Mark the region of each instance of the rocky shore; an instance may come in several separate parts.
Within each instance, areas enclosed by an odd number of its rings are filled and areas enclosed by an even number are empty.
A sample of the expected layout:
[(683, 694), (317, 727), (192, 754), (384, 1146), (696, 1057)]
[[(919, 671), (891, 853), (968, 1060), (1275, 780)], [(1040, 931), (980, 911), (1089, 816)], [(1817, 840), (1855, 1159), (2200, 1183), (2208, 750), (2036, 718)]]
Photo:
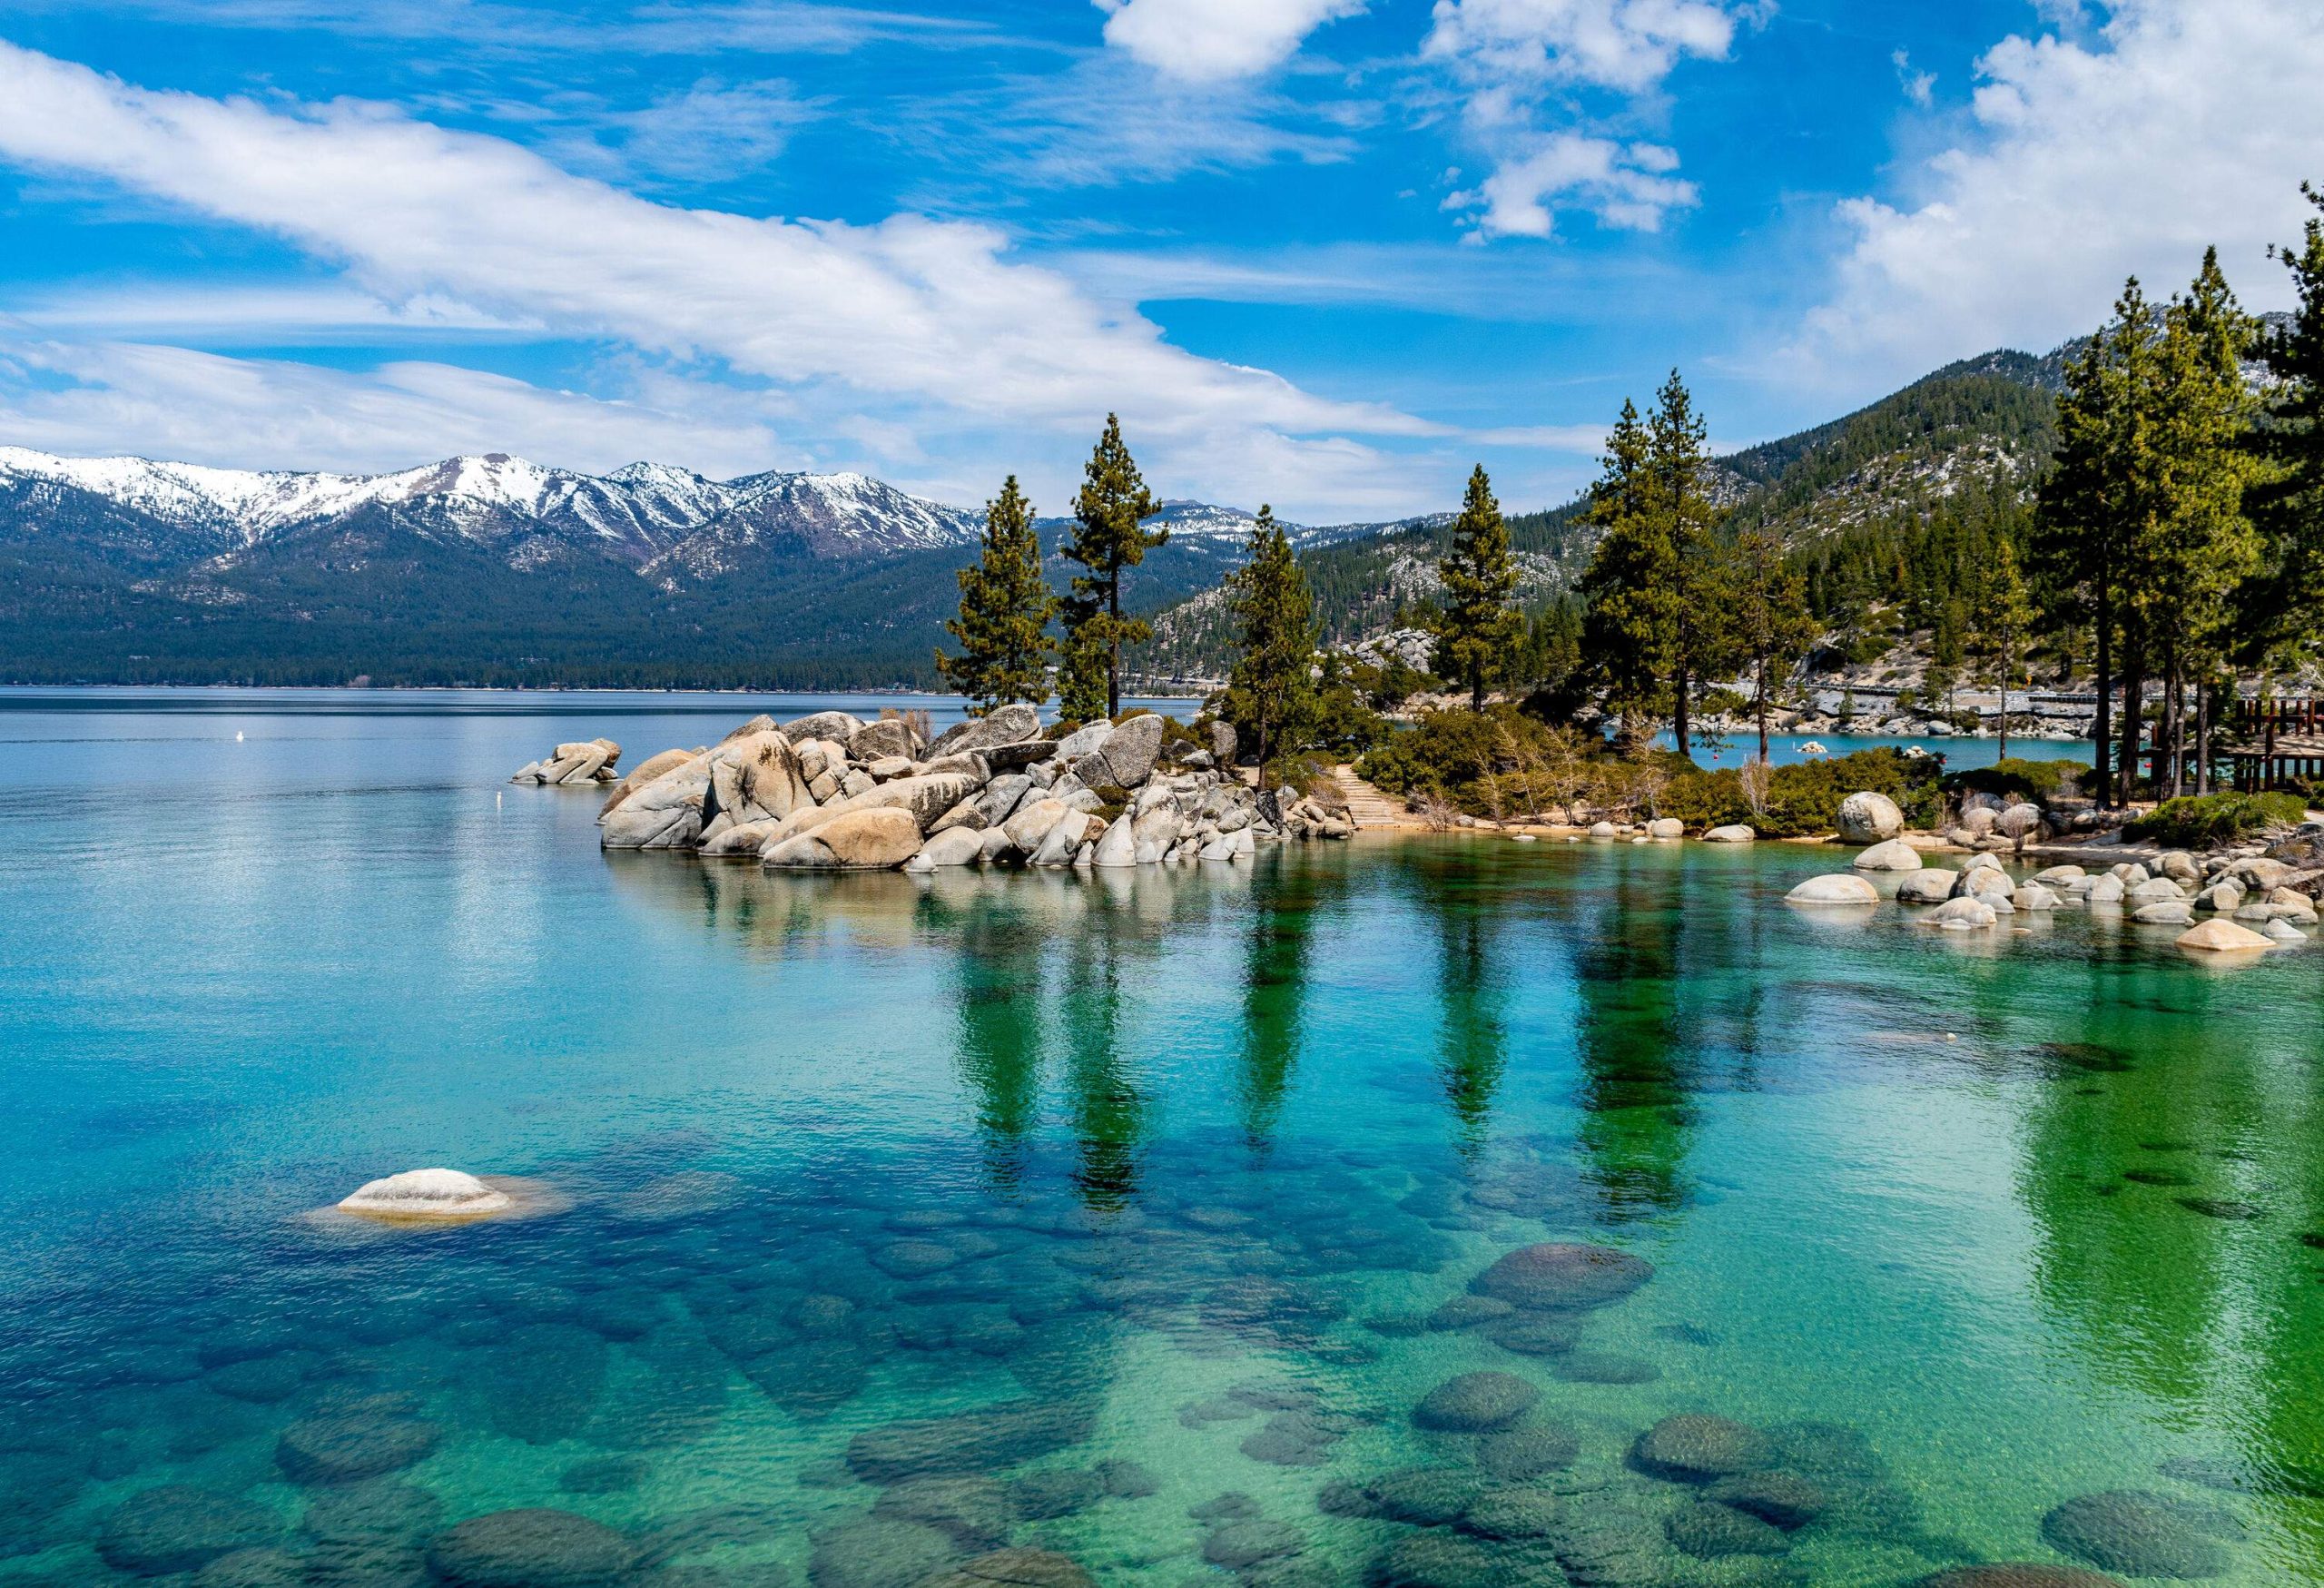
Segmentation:
[(740, 725), (714, 746), (662, 751), (615, 780), (621, 747), (603, 739), (562, 745), (511, 779), (545, 784), (613, 784), (598, 819), (607, 850), (684, 850), (789, 869), (929, 871), (977, 864), (1115, 867), (1247, 859), (1265, 843), (1351, 837), (1354, 827), (1343, 810), (1247, 786), (1233, 772), (1236, 745), (1232, 727), (1213, 723), (1200, 737), (1157, 715), (1138, 711), (1060, 733), (1046, 730), (1031, 706), (1009, 705), (927, 739), (916, 722), (898, 715), (868, 721), (833, 710), (778, 724), (763, 715)]

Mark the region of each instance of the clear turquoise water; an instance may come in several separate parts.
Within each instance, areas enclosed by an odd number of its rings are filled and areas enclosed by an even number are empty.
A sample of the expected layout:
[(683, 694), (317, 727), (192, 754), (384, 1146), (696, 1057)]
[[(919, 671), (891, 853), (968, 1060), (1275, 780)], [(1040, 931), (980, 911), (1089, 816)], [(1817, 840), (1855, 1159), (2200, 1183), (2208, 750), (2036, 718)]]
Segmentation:
[[(0, 1583), (250, 1583), (905, 1585), (998, 1538), (1064, 1551), (1105, 1583), (1604, 1583), (1898, 1584), (1966, 1561), (2068, 1562), (2042, 1533), (2053, 1506), (2112, 1490), (2163, 1495), (2229, 1584), (2324, 1583), (2324, 1249), (2322, 946), (2223, 973), (2181, 962), (2163, 935), (2071, 915), (1986, 942), (1787, 911), (1781, 893), (1833, 857), (1796, 847), (1531, 845), (1452, 838), (1295, 849), (1247, 866), (1105, 875), (797, 878), (596, 849), (593, 797), (499, 783), (556, 739), (608, 732), (633, 755), (713, 738), (759, 704), (734, 696), (0, 696), (0, 1069), (10, 1134), (0, 1180)], [(1415, 1403), (1451, 1376), (1512, 1373), (1540, 1391), (1527, 1425), (1571, 1431), (1579, 1454), (1525, 1486), (1556, 1493), (1553, 1535), (1531, 1546), (1359, 1514), (1345, 1488), (1417, 1464), (1482, 1486), (1480, 1439), (1414, 1425)], [(1735, 1418), (1826, 1503), (1772, 1554), (1700, 1559), (1674, 1548), (1699, 1494), (1629, 1460), (1639, 1432), (1679, 1412)], [(1504, 1252), (1553, 1239), (1619, 1248), (1655, 1271), (1628, 1297), (1551, 1320), (1578, 1336), (1570, 1355), (1518, 1354), (1485, 1328), (1419, 1327)], [(555, 1216), (416, 1236), (352, 1231), (308, 1216), (374, 1175), (432, 1163), (538, 1178), (572, 1201)], [(526, 1506), (593, 1519), (615, 1553), (480, 1577), (441, 1541), (457, 1523)]]

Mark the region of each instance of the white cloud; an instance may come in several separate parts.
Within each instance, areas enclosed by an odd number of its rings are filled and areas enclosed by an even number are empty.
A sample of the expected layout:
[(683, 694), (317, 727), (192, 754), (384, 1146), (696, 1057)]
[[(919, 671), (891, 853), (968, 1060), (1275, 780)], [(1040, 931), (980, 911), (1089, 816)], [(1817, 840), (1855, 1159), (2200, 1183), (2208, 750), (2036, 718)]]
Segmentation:
[(1915, 105), (1925, 109), (1932, 104), (1935, 77), (1934, 73), (1914, 71), (1908, 51), (1900, 48), (1892, 53), (1891, 59), (1906, 98)]
[(1423, 54), (1457, 63), (1473, 76), (1511, 94), (1529, 85), (1578, 84), (1640, 94), (1659, 85), (1683, 55), (1724, 59), (1733, 41), (1736, 17), (1724, 5), (1707, 0), (1436, 0)]
[(2310, 0), (2121, 0), (2090, 40), (2009, 37), (1983, 57), (1967, 136), (1925, 163), (1908, 203), (1858, 197), (1838, 211), (1854, 235), (1827, 301), (1813, 311), (1796, 352), (1812, 367), (1881, 381), (2002, 344), (2041, 350), (2099, 323), (2129, 272), (2164, 291), (2191, 278), (2205, 246), (2213, 242), (2247, 303), (2281, 301), (2282, 271), (2264, 259), (2267, 244), (2293, 240), (2305, 212), (2297, 183), (2318, 174), (2324, 129), (2324, 12)]
[(611, 151), (620, 169), (695, 181), (722, 181), (749, 175), (773, 163), (785, 148), (792, 130), (815, 117), (817, 107), (798, 96), (789, 84), (777, 80), (732, 84), (706, 77), (682, 94), (667, 95), (643, 108), (606, 113), (598, 122), (596, 147)]
[(605, 470), (641, 458), (677, 463), (714, 475), (735, 475), (775, 466), (783, 457), (763, 400), (734, 390), (694, 386), (683, 409), (550, 390), (507, 377), (432, 362), (399, 361), (366, 373), (123, 341), (77, 341), (34, 335), (0, 321), (0, 434), (11, 443), (72, 455), (125, 453), (230, 467), (300, 467), (359, 472), (398, 468), (457, 453), (503, 450), (584, 469)]
[(1476, 432), (1470, 439), (1481, 444), (1595, 457), (1605, 449), (1609, 428), (1603, 423), (1497, 428)]
[(1590, 210), (1606, 225), (1628, 230), (1656, 231), (1666, 210), (1696, 202), (1695, 184), (1670, 175), (1679, 163), (1674, 150), (1647, 143), (1622, 144), (1612, 140), (1573, 133), (1553, 133), (1541, 140), (1530, 154), (1505, 161), (1476, 190), (1453, 192), (1444, 201), (1447, 209), (1479, 210), (1472, 235), (1549, 237), (1554, 229), (1552, 202), (1572, 201)]
[(1419, 437), (1438, 428), (1381, 405), (1319, 398), (1267, 371), (1199, 358), (1168, 344), (1152, 321), (1092, 298), (1061, 274), (1010, 261), (1007, 238), (994, 229), (902, 214), (873, 225), (759, 218), (663, 205), (569, 173), (507, 141), (442, 129), (369, 105), (277, 106), (137, 89), (79, 66), (0, 43), (0, 157), (24, 166), (101, 177), (154, 200), (288, 239), (389, 303), (438, 295), (498, 320), (539, 322), (550, 335), (625, 344), (647, 356), (773, 382), (822, 419), (859, 412), (929, 429), (985, 428), (1029, 452), (1086, 440), (1108, 409), (1185, 472), (1185, 488), (1212, 489), (1213, 459), (1313, 456), (1320, 464), (1348, 456), (1330, 432)]
[(1657, 144), (1624, 141), (1580, 115), (1571, 96), (1583, 93), (1637, 97), (1657, 92), (1682, 58), (1726, 59), (1740, 17), (1758, 14), (1718, 0), (1436, 0), (1423, 56), (1447, 64), (1466, 93), (1462, 116), (1471, 134), (1494, 162), (1494, 172), (1475, 188), (1452, 194), (1446, 208), (1475, 212), (1472, 237), (1551, 236), (1557, 209), (1584, 208), (1610, 226), (1654, 231), (1667, 211), (1697, 202), (1697, 188), (1675, 176), (1677, 153)]
[(341, 282), (277, 285), (140, 284), (44, 293), (20, 307), (15, 318), (37, 330), (112, 339), (189, 338), (212, 345), (279, 346), (294, 339), (303, 346), (327, 341), (378, 341), (384, 331), (399, 339), (432, 335), (458, 336), (463, 340), (539, 339), (546, 329), (538, 320), (498, 318), (452, 299), (428, 293), (392, 303)]
[(1106, 41), (1160, 72), (1183, 79), (1208, 82), (1250, 76), (1282, 65), (1314, 31), (1327, 22), (1364, 12), (1368, 0), (1092, 0), (1110, 15), (1103, 29)]

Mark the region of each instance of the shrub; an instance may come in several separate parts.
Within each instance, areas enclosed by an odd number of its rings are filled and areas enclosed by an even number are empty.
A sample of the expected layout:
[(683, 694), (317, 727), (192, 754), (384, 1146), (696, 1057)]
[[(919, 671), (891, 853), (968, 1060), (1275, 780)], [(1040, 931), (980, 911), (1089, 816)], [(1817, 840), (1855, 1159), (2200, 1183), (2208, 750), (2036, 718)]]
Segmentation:
[(2168, 848), (2200, 848), (2248, 837), (2276, 828), (2296, 826), (2305, 819), (2304, 803), (2293, 794), (2266, 793), (2190, 796), (2169, 801), (2124, 827), (2125, 835), (2136, 841), (2155, 843)]
[(1699, 828), (1736, 823), (1748, 824), (1764, 836), (1794, 836), (1830, 831), (1836, 826), (1839, 804), (1850, 794), (1862, 790), (1885, 794), (1896, 802), (1912, 826), (1933, 825), (1942, 814), (1941, 760), (1933, 756), (1913, 757), (1886, 747), (1772, 768), (1768, 770), (1763, 812), (1753, 812), (1738, 770), (1689, 768), (1679, 773), (1659, 797), (1659, 813)]
[(1983, 768), (1967, 769), (1946, 776), (1943, 781), (1945, 791), (1951, 794), (1984, 794), (2009, 800), (2021, 800), (2045, 806), (2060, 797), (2073, 798), (2078, 792), (2077, 777), (2090, 768), (2080, 760), (2037, 760), (2012, 757)]

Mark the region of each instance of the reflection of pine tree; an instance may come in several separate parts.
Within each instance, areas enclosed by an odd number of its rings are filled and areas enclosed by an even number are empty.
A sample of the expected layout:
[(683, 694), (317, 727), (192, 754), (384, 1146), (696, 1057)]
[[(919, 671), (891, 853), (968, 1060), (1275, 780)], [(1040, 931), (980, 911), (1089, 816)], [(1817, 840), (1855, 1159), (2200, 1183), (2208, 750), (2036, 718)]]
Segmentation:
[(1039, 971), (1040, 932), (1014, 910), (980, 897), (958, 928), (960, 1067), (964, 1083), (976, 1095), (978, 1132), (986, 1174), (996, 1189), (1013, 1189), (1022, 1183), (1039, 1122), (1042, 1040), (1042, 997)]
[(1673, 1210), (1683, 1205), (1686, 1132), (1693, 1066), (1678, 1015), (1678, 967), (1667, 924), (1646, 911), (1610, 912), (1596, 923), (1600, 935), (1579, 957), (1575, 980), (1582, 1008), (1580, 1033), (1581, 1102), (1588, 1116), (1579, 1135), (1591, 1160), (1585, 1172), (1610, 1212), (1632, 1215)]
[(1075, 937), (1066, 991), (1067, 1074), (1078, 1154), (1075, 1181), (1086, 1203), (1094, 1208), (1118, 1208), (1132, 1200), (1137, 1189), (1138, 1148), (1148, 1102), (1126, 1069), (1119, 1050), (1120, 980), (1118, 922), (1094, 918)]
[(1505, 991), (1492, 954), (1495, 927), (1489, 904), (1476, 895), (1439, 893), (1436, 898), (1440, 942), (1439, 979), (1443, 1019), (1438, 1071), (1458, 1125), (1462, 1155), (1474, 1157), (1489, 1141), (1492, 1106), (1506, 1066)]
[(1245, 981), (1243, 1070), (1238, 1098), (1246, 1142), (1255, 1152), (1267, 1150), (1297, 1061), (1313, 919), (1318, 893), (1315, 873), (1287, 856), (1273, 896), (1253, 902)]

